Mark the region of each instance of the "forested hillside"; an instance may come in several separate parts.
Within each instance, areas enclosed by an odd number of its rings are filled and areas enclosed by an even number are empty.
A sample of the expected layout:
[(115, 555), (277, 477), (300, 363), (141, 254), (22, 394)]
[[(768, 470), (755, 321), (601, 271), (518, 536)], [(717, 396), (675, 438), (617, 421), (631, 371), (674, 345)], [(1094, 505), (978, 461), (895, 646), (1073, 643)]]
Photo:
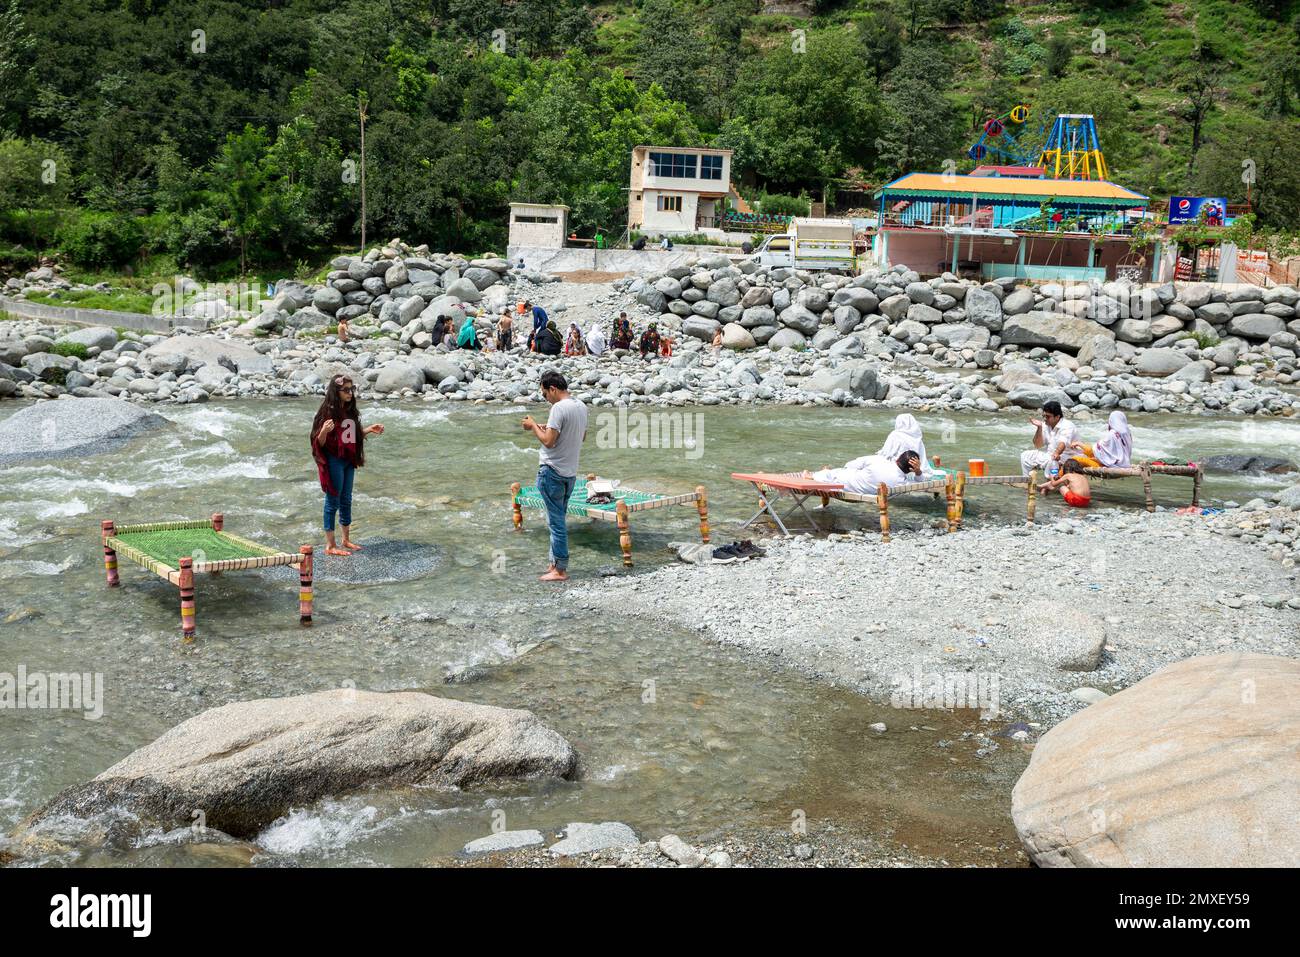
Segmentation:
[(250, 263), (290, 263), (336, 245), (356, 245), (361, 233), (360, 113), (365, 112), (366, 229), (370, 237), (394, 235), (470, 253), (503, 247), (507, 201), (564, 201), (580, 232), (622, 233), (630, 147), (639, 144), (730, 146), (741, 192), (826, 198), (915, 169), (971, 168), (966, 153), (984, 120), (1023, 102), (1034, 109), (1021, 137), (1027, 144), (1053, 112), (1094, 113), (1114, 179), (1158, 198), (1189, 190), (1244, 201), (1243, 162), (1257, 171), (1250, 195), (1263, 224), (1294, 229), (1300, 204), (1300, 4), (1278, 0), (1110, 0), (1000, 3), (995, 0), (893, 0), (763, 4), (753, 0), (649, 0), (588, 4), (565, 0), (206, 0), (44, 0), (39, 5), (0, 0), (0, 240), (10, 260), (53, 250), (88, 267), (121, 266), (149, 256), (185, 268), (230, 273)]

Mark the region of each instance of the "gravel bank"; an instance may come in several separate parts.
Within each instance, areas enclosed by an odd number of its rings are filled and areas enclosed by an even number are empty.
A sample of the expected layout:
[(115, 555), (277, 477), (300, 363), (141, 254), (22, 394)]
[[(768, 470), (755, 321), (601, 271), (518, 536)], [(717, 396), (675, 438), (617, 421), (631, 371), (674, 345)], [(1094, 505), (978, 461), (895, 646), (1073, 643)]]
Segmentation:
[[(717, 641), (906, 708), (920, 704), (975, 707), (1029, 720), (1028, 736), (1086, 706), (1089, 699), (1129, 686), (1169, 661), (1228, 650), (1300, 656), (1300, 602), (1294, 562), (1271, 562), (1248, 540), (1218, 534), (1203, 517), (1113, 510), (1061, 516), (1056, 502), (1041, 507), (1039, 527), (971, 527), (951, 536), (926, 528), (898, 534), (886, 547), (873, 532), (764, 541), (768, 557), (729, 565), (669, 566), (645, 575), (604, 581), (571, 590), (570, 599), (589, 611), (612, 610), (690, 627)], [(1220, 519), (1215, 525), (1223, 532), (1237, 523)], [(874, 513), (862, 512), (865, 524), (874, 524)]]
[[(796, 835), (787, 829), (765, 828), (740, 829), (712, 836), (695, 844), (650, 840), (632, 847), (608, 849), (569, 857), (559, 857), (542, 848), (500, 852), (470, 858), (462, 857), (429, 861), (430, 866), (546, 868), (569, 867), (673, 868), (682, 867), (798, 867), (802, 868), (881, 867), (1015, 866), (1028, 860), (1019, 848), (1007, 847), (983, 849), (988, 853), (978, 859), (951, 860), (921, 854), (901, 844), (884, 841), (841, 825), (808, 822), (808, 834)], [(669, 857), (666, 848), (678, 857)]]

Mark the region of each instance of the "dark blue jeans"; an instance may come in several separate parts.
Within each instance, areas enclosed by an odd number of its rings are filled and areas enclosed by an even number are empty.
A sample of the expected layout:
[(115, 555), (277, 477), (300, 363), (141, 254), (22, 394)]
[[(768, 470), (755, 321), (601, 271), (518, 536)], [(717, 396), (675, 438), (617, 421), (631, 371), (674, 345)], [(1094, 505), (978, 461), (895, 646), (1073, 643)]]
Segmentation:
[(334, 531), (336, 513), (342, 526), (350, 527), (352, 523), (351, 511), (353, 486), (356, 469), (355, 465), (332, 455), (327, 457), (327, 465), (331, 484), (335, 490), (335, 494), (326, 493), (323, 516), (323, 526), (326, 531)]
[(548, 465), (543, 465), (538, 469), (537, 486), (546, 506), (548, 525), (550, 536), (550, 562), (557, 570), (566, 571), (569, 557), (567, 542), (566, 512), (568, 502), (576, 484), (576, 476), (564, 477)]

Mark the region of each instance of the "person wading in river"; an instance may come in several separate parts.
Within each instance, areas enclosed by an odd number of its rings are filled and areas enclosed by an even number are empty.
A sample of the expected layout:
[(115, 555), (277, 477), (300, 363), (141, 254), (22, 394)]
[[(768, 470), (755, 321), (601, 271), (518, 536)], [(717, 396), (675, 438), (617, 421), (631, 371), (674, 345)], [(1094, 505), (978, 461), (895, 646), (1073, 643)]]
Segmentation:
[(548, 370), (542, 374), (540, 383), (543, 396), (551, 406), (547, 424), (543, 427), (527, 415), (522, 421), (523, 430), (533, 433), (541, 444), (537, 488), (546, 505), (550, 538), (550, 565), (546, 573), (540, 576), (540, 581), (567, 581), (568, 558), (566, 516), (568, 502), (574, 489), (578, 472), (580, 450), (587, 432), (587, 410), (584, 404), (570, 395), (566, 378), (556, 371)]
[[(362, 427), (355, 397), (355, 387), (351, 379), (341, 375), (332, 378), (323, 401), (316, 414), (311, 431), (311, 447), (322, 489), (325, 494), (323, 521), (327, 544), (326, 554), (346, 557), (362, 547), (350, 541), (352, 519), (351, 512), (353, 482), (356, 469), (364, 464), (364, 439), (367, 434), (382, 434), (385, 428), (379, 424)], [(336, 545), (334, 528), (336, 515), (341, 526), (342, 540)]]

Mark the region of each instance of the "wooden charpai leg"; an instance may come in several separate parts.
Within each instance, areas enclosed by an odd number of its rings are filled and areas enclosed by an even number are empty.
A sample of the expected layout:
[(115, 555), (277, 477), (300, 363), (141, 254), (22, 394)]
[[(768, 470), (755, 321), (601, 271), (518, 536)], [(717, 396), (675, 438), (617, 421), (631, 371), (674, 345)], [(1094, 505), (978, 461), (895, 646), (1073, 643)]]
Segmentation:
[(118, 563), (115, 550), (108, 544), (108, 540), (115, 535), (115, 526), (113, 520), (105, 520), (101, 522), (104, 563), (108, 587), (119, 587)]
[(947, 531), (951, 533), (956, 531), (959, 519), (957, 514), (956, 491), (956, 482), (953, 476), (949, 475), (945, 483), (946, 508), (947, 520)]
[(195, 622), (196, 618), (195, 599), (195, 588), (192, 557), (180, 558), (179, 582), (183, 636), (185, 640), (192, 640), (195, 635)]
[(1037, 487), (1039, 479), (1039, 470), (1033, 469), (1028, 477), (1027, 494), (1027, 516), (1026, 520), (1027, 524), (1033, 524), (1035, 520), (1037, 497)]
[(1199, 502), (1202, 479), (1202, 472), (1198, 466), (1193, 474), (1193, 491), (1191, 503), (1193, 507), (1199, 507)]
[(890, 534), (890, 523), (888, 513), (888, 487), (882, 483), (878, 488), (877, 497), (877, 503), (880, 516), (880, 522), (882, 539), (882, 543), (888, 543), (891, 541)]
[(313, 570), (313, 547), (309, 545), (302, 545), (299, 550), (302, 559), (299, 565), (300, 582), (299, 603), (300, 625), (307, 627), (312, 626), (314, 603)]
[(632, 550), (630, 532), (629, 511), (625, 501), (620, 499), (616, 507), (616, 517), (619, 534), (620, 547), (623, 555), (623, 565), (628, 568), (632, 567)]
[(511, 485), (511, 489), (513, 516), (513, 526), (516, 531), (522, 531), (523, 523), (522, 508), (519, 502), (519, 496), (521, 489), (521, 484), (516, 482)]
[(1152, 479), (1150, 469), (1145, 467), (1141, 469), (1141, 475), (1143, 483), (1146, 502), (1146, 510), (1149, 512), (1154, 512), (1155, 508), (1152, 491)]
[(704, 543), (709, 543), (710, 539), (710, 529), (708, 521), (708, 509), (707, 494), (705, 486), (699, 485), (695, 487), (697, 509), (699, 516), (701, 540)]
[[(223, 513), (214, 513), (211, 517), (212, 528), (217, 532), (223, 531), (224, 521), (224, 517)], [(208, 572), (214, 577), (218, 577), (221, 573), (217, 571)]]

